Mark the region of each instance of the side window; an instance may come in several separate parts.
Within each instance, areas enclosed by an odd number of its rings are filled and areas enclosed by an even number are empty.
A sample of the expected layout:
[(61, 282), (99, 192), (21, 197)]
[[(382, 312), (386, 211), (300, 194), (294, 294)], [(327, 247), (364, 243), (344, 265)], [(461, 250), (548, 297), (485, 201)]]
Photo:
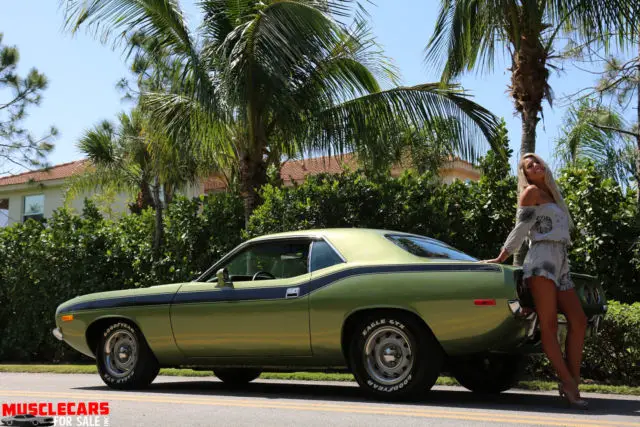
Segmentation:
[(416, 256), (427, 258), (436, 258), (457, 260), (466, 261), (477, 261), (476, 259), (441, 242), (431, 239), (413, 236), (401, 235), (388, 235), (385, 236), (398, 246), (410, 253)]
[(244, 280), (251, 280), (254, 275), (259, 272), (267, 273), (260, 276), (260, 279), (267, 279), (273, 277), (277, 279), (294, 277), (308, 273), (308, 261), (310, 241), (298, 241), (290, 242), (268, 242), (250, 246), (230, 260), (226, 267), (228, 269), (231, 280), (241, 281)]
[(333, 249), (325, 240), (313, 242), (311, 254), (310, 267), (311, 272), (326, 268), (336, 264), (342, 263), (343, 261)]

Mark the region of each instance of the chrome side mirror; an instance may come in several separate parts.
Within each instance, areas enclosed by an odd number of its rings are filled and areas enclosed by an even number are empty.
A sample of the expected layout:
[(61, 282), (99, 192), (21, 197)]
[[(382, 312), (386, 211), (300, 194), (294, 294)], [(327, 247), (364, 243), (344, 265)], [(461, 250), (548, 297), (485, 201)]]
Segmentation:
[(217, 271), (216, 275), (217, 279), (217, 287), (233, 287), (233, 283), (230, 279), (228, 271), (226, 268), (222, 268)]

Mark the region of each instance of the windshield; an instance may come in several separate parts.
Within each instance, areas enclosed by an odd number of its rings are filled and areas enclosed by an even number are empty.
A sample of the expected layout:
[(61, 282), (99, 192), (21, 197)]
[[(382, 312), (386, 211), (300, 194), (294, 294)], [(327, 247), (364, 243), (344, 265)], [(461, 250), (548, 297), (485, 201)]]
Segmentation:
[(386, 237), (398, 246), (410, 253), (416, 256), (427, 258), (449, 259), (463, 261), (476, 261), (478, 260), (462, 252), (439, 241), (425, 237), (406, 235), (387, 235)]

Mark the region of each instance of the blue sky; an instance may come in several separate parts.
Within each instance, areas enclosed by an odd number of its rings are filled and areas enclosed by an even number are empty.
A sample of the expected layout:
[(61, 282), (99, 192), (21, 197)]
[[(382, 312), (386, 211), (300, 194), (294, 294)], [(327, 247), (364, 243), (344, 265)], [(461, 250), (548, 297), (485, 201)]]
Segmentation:
[[(30, 108), (27, 127), (36, 134), (44, 133), (51, 124), (61, 131), (55, 142), (56, 148), (49, 158), (52, 165), (82, 158), (75, 145), (83, 132), (102, 119), (113, 119), (118, 112), (129, 108), (129, 104), (121, 102), (121, 94), (114, 88), (119, 79), (129, 74), (120, 50), (113, 50), (84, 32), (72, 36), (63, 30), (63, 13), (57, 0), (22, 0), (18, 1), (4, 1), (0, 15), (0, 32), (4, 33), (3, 43), (17, 46), (21, 55), (20, 70), (23, 75), (30, 67), (36, 67), (48, 77), (50, 84), (44, 94), (41, 106)], [(424, 62), (424, 49), (432, 32), (439, 6), (439, 0), (378, 0), (369, 8), (373, 31), (387, 56), (391, 57), (399, 68), (405, 85), (437, 81), (439, 76), (436, 71), (427, 67)], [(482, 75), (473, 72), (462, 77), (461, 84), (474, 95), (474, 100), (507, 121), (512, 148), (517, 154), (520, 142), (520, 118), (514, 115), (513, 104), (507, 93), (509, 74), (504, 60), (497, 60), (493, 71)], [(561, 98), (595, 82), (594, 76), (565, 63), (562, 74), (552, 73), (551, 84), (557, 99), (553, 109), (544, 104), (545, 119), (538, 126), (537, 152), (547, 159), (551, 156), (565, 110)], [(198, 11), (193, 0), (181, 1), (192, 24), (197, 24)]]

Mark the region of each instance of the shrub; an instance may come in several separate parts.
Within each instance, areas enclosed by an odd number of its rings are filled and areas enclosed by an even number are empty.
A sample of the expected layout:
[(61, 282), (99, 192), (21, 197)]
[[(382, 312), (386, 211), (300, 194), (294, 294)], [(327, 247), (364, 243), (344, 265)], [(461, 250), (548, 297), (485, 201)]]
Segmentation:
[[(640, 301), (630, 305), (609, 300), (609, 309), (601, 326), (600, 332), (595, 337), (586, 337), (581, 372), (583, 378), (596, 381), (600, 383), (635, 386), (640, 385)], [(530, 377), (548, 379), (555, 379), (556, 377), (545, 355), (535, 355), (531, 359), (527, 372)]]
[(30, 221), (0, 229), (0, 306), (0, 330), (4, 331), (0, 345), (0, 360), (17, 362), (52, 361), (77, 361), (85, 358), (58, 341), (51, 334), (54, 324), (53, 314), (60, 303), (79, 295), (96, 292), (149, 286), (164, 283), (187, 281), (201, 272), (240, 241), (240, 233), (243, 220), (242, 202), (237, 195), (228, 193), (203, 197), (192, 201), (181, 200), (168, 208), (166, 220), (168, 231), (161, 260), (154, 262), (151, 247), (154, 219), (152, 210), (147, 210), (138, 215), (129, 215), (116, 222), (103, 219), (90, 201), (86, 203), (82, 217), (59, 209), (46, 224)]

